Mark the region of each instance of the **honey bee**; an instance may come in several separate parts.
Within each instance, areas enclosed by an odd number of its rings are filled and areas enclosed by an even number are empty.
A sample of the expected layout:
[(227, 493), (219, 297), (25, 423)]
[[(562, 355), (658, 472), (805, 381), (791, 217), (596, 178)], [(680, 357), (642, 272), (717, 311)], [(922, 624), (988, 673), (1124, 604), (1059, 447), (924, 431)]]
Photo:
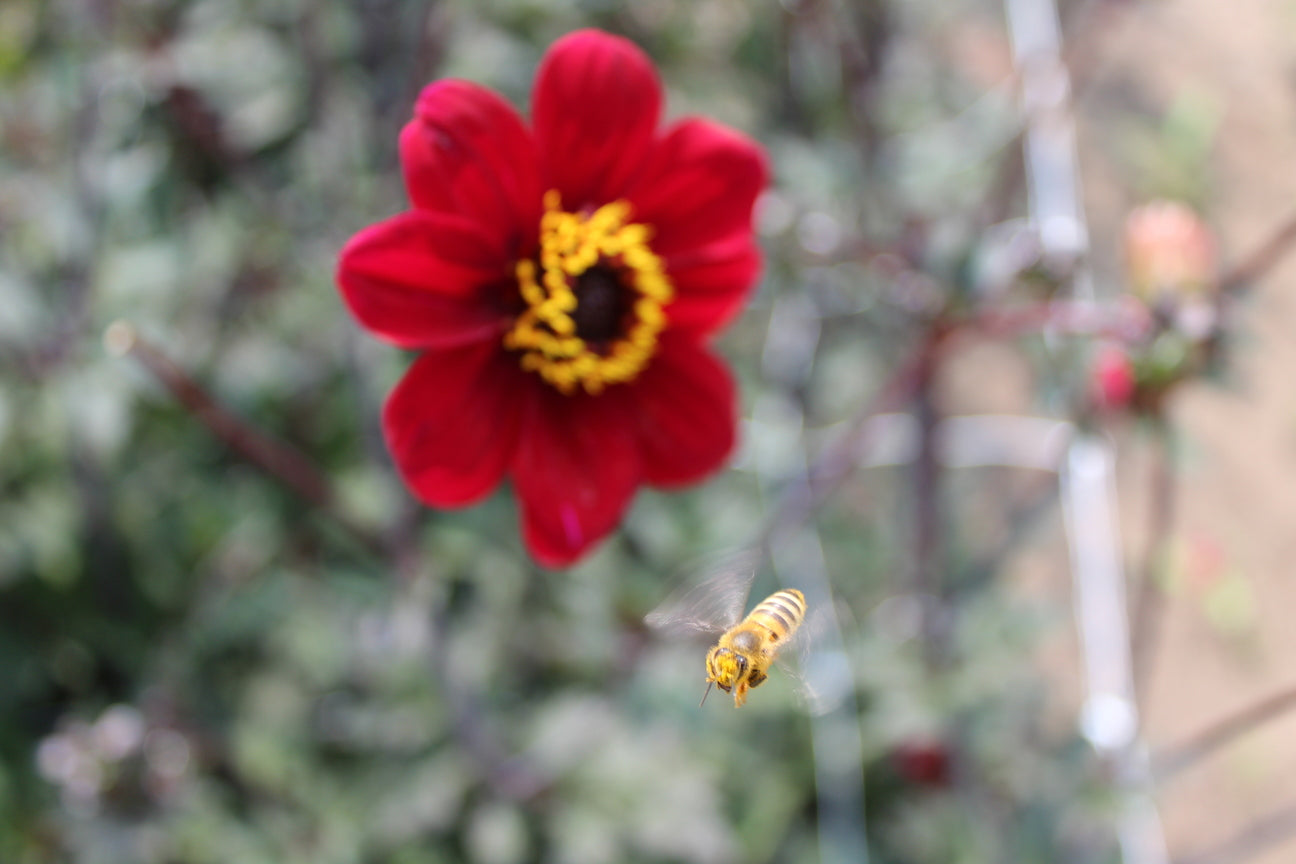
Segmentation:
[(749, 690), (767, 681), (770, 668), (783, 650), (793, 643), (806, 618), (807, 603), (801, 591), (790, 588), (779, 590), (757, 604), (745, 618), (738, 619), (756, 569), (751, 565), (726, 568), (710, 579), (679, 597), (672, 597), (647, 616), (646, 621), (652, 628), (670, 631), (691, 631), (718, 637), (706, 655), (705, 664), (707, 688), (702, 698), (703, 704), (713, 685), (734, 696), (735, 707), (744, 705)]
[(711, 648), (706, 657), (707, 689), (702, 700), (703, 704), (713, 684), (727, 693), (732, 691), (736, 708), (745, 704), (748, 691), (767, 680), (769, 668), (781, 648), (791, 640), (805, 619), (806, 603), (801, 591), (794, 589), (782, 589), (763, 600), (738, 624), (721, 635), (716, 645)]

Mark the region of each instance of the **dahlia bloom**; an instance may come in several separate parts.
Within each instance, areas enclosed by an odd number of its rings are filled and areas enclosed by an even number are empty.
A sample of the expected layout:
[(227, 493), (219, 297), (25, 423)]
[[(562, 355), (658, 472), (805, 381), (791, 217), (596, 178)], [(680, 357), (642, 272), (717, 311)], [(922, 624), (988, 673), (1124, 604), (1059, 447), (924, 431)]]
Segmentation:
[(536, 560), (548, 566), (568, 565), (616, 527), (639, 485), (673, 488), (696, 482), (723, 465), (735, 442), (736, 404), (733, 380), (705, 343), (740, 310), (760, 270), (760, 256), (752, 233), (752, 209), (768, 178), (763, 150), (739, 133), (703, 119), (687, 118), (658, 130), (662, 91), (655, 69), (641, 50), (622, 38), (587, 29), (561, 38), (545, 55), (534, 82), (530, 126), (498, 94), (470, 82), (446, 79), (427, 86), (400, 137), (401, 162), (412, 209), (358, 232), (341, 252), (336, 280), (353, 315), (375, 336), (420, 353), (387, 400), (382, 421), (389, 448), (404, 482), (427, 506), (464, 507), (485, 497), (508, 475), (518, 498), (524, 541)]

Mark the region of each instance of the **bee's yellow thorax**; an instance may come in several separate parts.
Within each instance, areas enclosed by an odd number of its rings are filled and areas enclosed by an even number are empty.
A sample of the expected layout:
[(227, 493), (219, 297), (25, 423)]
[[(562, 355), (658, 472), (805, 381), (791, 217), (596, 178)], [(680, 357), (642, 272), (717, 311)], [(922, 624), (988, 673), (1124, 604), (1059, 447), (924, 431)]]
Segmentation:
[(743, 705), (748, 689), (758, 686), (767, 679), (769, 668), (779, 650), (792, 636), (804, 620), (806, 608), (804, 595), (796, 589), (785, 589), (771, 595), (755, 607), (747, 617), (722, 635), (717, 643), (709, 652), (706, 659), (708, 680), (727, 692), (733, 691), (735, 705)]

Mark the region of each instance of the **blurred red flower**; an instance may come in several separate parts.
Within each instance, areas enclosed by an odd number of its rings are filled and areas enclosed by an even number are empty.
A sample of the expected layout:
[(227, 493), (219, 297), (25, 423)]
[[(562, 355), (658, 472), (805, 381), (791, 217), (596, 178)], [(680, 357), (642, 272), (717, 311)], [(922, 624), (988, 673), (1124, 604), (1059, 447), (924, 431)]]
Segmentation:
[(427, 86), (400, 138), (400, 154), (412, 209), (358, 232), (342, 250), (336, 277), (347, 304), (362, 325), (380, 338), (421, 353), (388, 398), (382, 417), (387, 443), (405, 483), (429, 507), (462, 507), (481, 500), (508, 474), (519, 500), (523, 537), (534, 558), (548, 566), (568, 565), (616, 527), (639, 484), (673, 488), (697, 481), (723, 465), (735, 442), (736, 405), (733, 381), (705, 343), (740, 310), (761, 267), (752, 229), (752, 206), (768, 180), (764, 153), (752, 140), (705, 119), (687, 118), (658, 131), (662, 89), (651, 61), (628, 40), (590, 29), (563, 37), (548, 50), (534, 80), (531, 127), (496, 93), (467, 81), (445, 80)]
[(1126, 350), (1121, 345), (1105, 344), (1100, 346), (1093, 359), (1091, 369), (1091, 389), (1095, 403), (1100, 409), (1115, 411), (1128, 407), (1136, 395), (1138, 381), (1134, 364)]
[(920, 737), (897, 744), (892, 751), (891, 755), (894, 765), (902, 777), (915, 785), (931, 788), (942, 788), (949, 785), (951, 778), (951, 762), (949, 749), (945, 742), (935, 737)]

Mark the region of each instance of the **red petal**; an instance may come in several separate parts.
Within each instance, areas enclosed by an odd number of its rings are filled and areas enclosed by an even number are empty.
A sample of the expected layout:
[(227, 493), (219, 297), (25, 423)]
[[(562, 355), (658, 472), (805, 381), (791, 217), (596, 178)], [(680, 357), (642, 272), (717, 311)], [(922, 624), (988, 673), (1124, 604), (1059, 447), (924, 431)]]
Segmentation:
[(495, 337), (507, 327), (508, 313), (500, 307), (502, 296), (501, 286), (510, 278), (508, 258), (498, 246), (477, 227), (461, 218), (423, 211), (411, 211), (371, 226), (354, 235), (340, 254), (336, 279), (346, 302), (357, 319), (374, 334), (405, 348), (443, 347)]
[(639, 449), (628, 388), (614, 387), (597, 396), (582, 394), (565, 396), (542, 384), (534, 392), (525, 417), (512, 472), (521, 511), (524, 540), (536, 561), (551, 568), (571, 564), (618, 525), (640, 480)]
[(760, 274), (761, 254), (751, 235), (747, 234), (715, 243), (708, 247), (668, 258), (667, 268), (675, 291), (674, 300), (665, 308), (672, 328), (687, 331), (696, 335), (707, 335), (721, 329), (742, 309)]
[(661, 110), (662, 92), (656, 72), (648, 57), (630, 41), (595, 30), (582, 30), (563, 37), (550, 48), (538, 70), (533, 93), (533, 125), (541, 159), (546, 188), (557, 188), (561, 192), (563, 209), (574, 212), (588, 206), (598, 206), (621, 197), (632, 174), (640, 169), (649, 150)]
[(387, 399), (383, 413), (383, 427), (390, 452), (405, 483), (418, 498), (433, 507), (460, 507), (473, 503), (491, 491), (501, 479), (515, 451), (521, 414), (519, 407), (522, 391), (528, 382), (514, 360), (492, 343), (481, 343), (421, 355)]
[(726, 367), (705, 349), (686, 337), (672, 336), (662, 340), (657, 353), (633, 386), (639, 439), (645, 480), (655, 486), (675, 487), (696, 482), (724, 465), (734, 446), (737, 416), (734, 384)]
[(530, 134), (514, 109), (496, 93), (473, 83), (448, 79), (427, 86), (420, 95), (413, 118), (404, 128), (400, 137), (401, 158), (410, 199), (417, 208), (464, 216), (501, 238), (511, 258), (530, 250), (541, 208), (537, 158)]
[(723, 241), (752, 236), (752, 213), (756, 199), (769, 181), (764, 151), (757, 144), (733, 130), (697, 117), (676, 123), (655, 145), (626, 195), (634, 206), (633, 220), (650, 224), (654, 231), (652, 243), (654, 251), (666, 258)]

